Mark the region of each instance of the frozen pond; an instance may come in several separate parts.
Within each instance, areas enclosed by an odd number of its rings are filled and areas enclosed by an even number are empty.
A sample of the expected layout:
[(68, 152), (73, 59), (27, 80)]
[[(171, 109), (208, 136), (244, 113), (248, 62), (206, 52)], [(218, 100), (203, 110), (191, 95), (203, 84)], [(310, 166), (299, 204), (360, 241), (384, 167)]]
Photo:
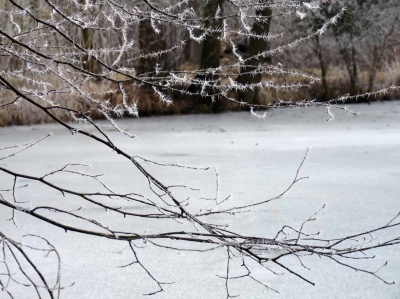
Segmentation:
[[(108, 123), (101, 121), (101, 125), (115, 143), (129, 153), (164, 163), (178, 163), (190, 166), (211, 167), (210, 171), (197, 171), (151, 165), (145, 166), (162, 181), (201, 188), (202, 197), (212, 197), (215, 191), (215, 175), (212, 166), (217, 166), (220, 182), (218, 195), (220, 199), (232, 195), (226, 205), (244, 204), (276, 196), (289, 186), (308, 147), (310, 152), (300, 174), (311, 177), (296, 184), (284, 198), (257, 208), (253, 214), (241, 214), (212, 219), (229, 224), (229, 229), (249, 235), (273, 237), (284, 224), (297, 227), (327, 202), (327, 207), (309, 227), (311, 231), (321, 230), (322, 235), (333, 238), (368, 230), (385, 224), (400, 211), (400, 101), (363, 105), (351, 105), (351, 109), (361, 113), (355, 117), (337, 109), (334, 123), (325, 121), (327, 115), (322, 108), (269, 110), (267, 119), (260, 120), (245, 113), (229, 113), (218, 115), (193, 115), (119, 120), (119, 125), (138, 137), (133, 139), (116, 132)], [(76, 284), (63, 290), (61, 298), (70, 299), (141, 298), (142, 294), (158, 289), (139, 267), (117, 268), (132, 261), (132, 254), (122, 242), (102, 240), (62, 230), (17, 213), (18, 229), (9, 220), (12, 211), (0, 205), (0, 231), (20, 241), (24, 234), (32, 233), (44, 236), (58, 248), (62, 259), (63, 285)], [(148, 192), (146, 182), (120, 157), (106, 148), (55, 125), (0, 128), (0, 148), (39, 139), (52, 132), (53, 136), (20, 155), (0, 162), (0, 166), (20, 172), (42, 175), (70, 163), (88, 163), (93, 166), (92, 172), (105, 173), (104, 182), (120, 192)], [(264, 282), (281, 293), (276, 294), (249, 280), (231, 281), (231, 294), (244, 298), (349, 299), (400, 299), (400, 285), (387, 285), (372, 276), (354, 271), (317, 257), (311, 257), (303, 260), (311, 270), (304, 269), (294, 260), (288, 260), (287, 264), (315, 283), (314, 287), (283, 270), (279, 276), (266, 272), (254, 273)], [(176, 283), (164, 286), (165, 292), (155, 295), (156, 298), (226, 298), (225, 281), (215, 275), (224, 275), (226, 268), (226, 255), (219, 251), (200, 253), (171, 251), (144, 244), (145, 248), (137, 250), (142, 262), (160, 281)], [(400, 282), (400, 246), (377, 250), (375, 259), (363, 265), (370, 270), (377, 269), (388, 260), (388, 265), (379, 272), (386, 280)], [(46, 192), (36, 183), (29, 188), (21, 189), (18, 194), (18, 200), (29, 200), (33, 204), (55, 202), (66, 208), (75, 209), (83, 205), (76, 201), (70, 202), (55, 192)], [(129, 221), (118, 215), (114, 217), (111, 224), (144, 233), (155, 233), (169, 226), (180, 228), (174, 221), (141, 220)], [(67, 187), (90, 188), (94, 186), (70, 176), (59, 176), (53, 181)], [(100, 220), (111, 215), (96, 207), (84, 206), (85, 212)], [(12, 178), (0, 173), (0, 190), (12, 187)], [(400, 234), (400, 227), (381, 235), (383, 238)], [(24, 294), (25, 288), (20, 286), (21, 292), (16, 298), (33, 298)], [(202, 200), (191, 203), (194, 210), (201, 208)], [(45, 271), (52, 272), (55, 266), (49, 264)]]

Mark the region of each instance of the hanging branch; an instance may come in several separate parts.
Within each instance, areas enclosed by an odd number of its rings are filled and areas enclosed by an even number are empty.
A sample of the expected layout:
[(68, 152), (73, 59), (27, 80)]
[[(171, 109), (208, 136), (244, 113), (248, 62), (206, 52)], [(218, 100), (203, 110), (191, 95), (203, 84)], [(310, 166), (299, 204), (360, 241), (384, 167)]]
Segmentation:
[[(232, 40), (232, 46), (236, 61), (223, 66), (203, 67), (193, 71), (166, 68), (153, 61), (181, 51), (186, 41), (171, 44), (167, 47), (150, 47), (147, 52), (140, 48), (133, 29), (148, 26), (143, 32), (157, 36), (166, 28), (184, 33), (199, 44), (211, 37), (219, 44), (221, 40), (231, 40), (232, 35), (266, 41), (278, 40), (282, 35), (253, 32), (250, 24), (256, 22), (269, 22), (273, 19), (295, 13), (302, 15), (304, 9), (316, 9), (323, 1), (264, 1), (226, 0), (224, 9), (219, 6), (204, 17), (191, 7), (192, 1), (80, 1), (42, 0), (36, 7), (28, 6), (24, 1), (8, 0), (0, 12), (0, 53), (10, 64), (0, 66), (0, 96), (8, 100), (0, 108), (6, 110), (13, 104), (22, 103), (32, 108), (32, 113), (43, 115), (71, 133), (92, 141), (97, 147), (110, 151), (139, 173), (147, 185), (150, 196), (136, 191), (125, 176), (120, 179), (130, 188), (128, 193), (119, 192), (107, 184), (102, 174), (89, 172), (87, 164), (62, 161), (61, 165), (45, 173), (35, 174), (14, 170), (12, 166), (0, 165), (0, 173), (6, 177), (0, 191), (0, 208), (10, 212), (12, 222), (17, 225), (16, 219), (22, 214), (46, 225), (83, 235), (127, 243), (134, 258), (133, 262), (121, 267), (139, 266), (156, 286), (145, 295), (155, 295), (163, 291), (167, 284), (157, 279), (158, 275), (139, 258), (137, 242), (144, 242), (165, 250), (189, 251), (204, 254), (214, 250), (227, 258), (224, 279), (227, 299), (235, 297), (230, 290), (231, 283), (240, 279), (253, 281), (263, 289), (278, 292), (253, 274), (257, 268), (280, 276), (273, 266), (290, 273), (309, 284), (315, 284), (299, 271), (294, 270), (282, 261), (283, 257), (293, 256), (304, 269), (309, 269), (304, 260), (311, 256), (325, 258), (345, 267), (371, 275), (389, 284), (377, 271), (371, 271), (350, 264), (360, 259), (372, 259), (368, 252), (382, 247), (399, 245), (400, 239), (398, 235), (379, 242), (374, 235), (399, 226), (399, 214), (383, 226), (353, 235), (321, 240), (316, 233), (308, 231), (307, 224), (315, 220), (319, 211), (303, 222), (300, 227), (284, 226), (274, 235), (261, 237), (242, 234), (229, 229), (229, 225), (216, 216), (220, 214), (232, 216), (238, 213), (251, 213), (258, 207), (280, 199), (292, 190), (293, 186), (307, 177), (299, 175), (308, 155), (307, 150), (293, 178), (285, 189), (276, 196), (245, 204), (236, 202), (229, 196), (221, 197), (219, 174), (217, 168), (158, 162), (123, 149), (107, 134), (103, 125), (95, 121), (94, 115), (102, 115), (114, 129), (131, 138), (136, 136), (119, 127), (114, 118), (126, 115), (139, 116), (140, 100), (135, 101), (135, 89), (146, 87), (164, 105), (173, 105), (173, 93), (189, 98), (229, 101), (244, 107), (255, 117), (266, 117), (261, 111), (270, 108), (303, 107), (315, 106), (325, 108), (332, 121), (334, 108), (356, 115), (344, 105), (347, 101), (400, 89), (396, 86), (360, 95), (347, 95), (321, 102), (311, 99), (296, 102), (275, 100), (272, 104), (262, 105), (244, 102), (231, 96), (234, 92), (258, 89), (288, 90), (294, 92), (320, 81), (318, 77), (296, 70), (286, 69), (280, 64), (265, 63), (265, 58), (290, 50), (322, 34), (344, 14), (344, 8), (324, 23), (321, 28), (305, 36), (246, 57), (242, 56)], [(19, 243), (0, 232), (1, 259), (0, 264), (0, 289), (10, 298), (14, 298), (12, 286), (27, 287), (38, 298), (59, 298), (62, 291), (60, 257), (51, 242), (36, 236), (46, 243), (46, 248)], [(213, 170), (215, 178), (215, 197), (202, 196), (200, 189), (181, 182), (166, 183), (153, 168), (174, 171), (191, 171), (195, 173)], [(34, 198), (19, 191), (30, 187), (21, 181), (38, 184), (44, 192), (56, 191), (54, 196), (75, 198), (75, 207), (66, 209), (55, 200), (39, 205)], [(38, 251), (57, 255), (58, 268), (54, 285), (27, 252)], [(140, 219), (150, 222), (159, 221), (160, 232), (153, 234), (144, 233), (135, 227), (128, 230), (113, 222), (115, 216), (130, 219)], [(34, 146), (48, 142), (48, 135), (37, 141), (32, 141), (19, 146), (6, 146), (0, 149), (3, 155), (0, 161), (8, 161), (27, 153)], [(76, 185), (68, 188), (52, 180), (66, 175), (79, 182), (89, 182), (90, 191), (81, 191)], [(245, 85), (236, 81), (239, 74), (245, 75), (288, 79), (286, 83), (278, 83), (272, 79)], [(106, 214), (99, 216), (86, 211), (85, 206), (100, 207)], [(151, 61), (149, 69), (139, 72), (137, 62)], [(200, 211), (192, 209), (191, 201), (199, 200), (204, 204)], [(109, 95), (120, 95), (122, 104), (113, 104)], [(253, 12), (269, 9), (275, 12), (264, 16)], [(163, 223), (169, 220), (180, 228), (171, 229)], [(246, 273), (237, 275), (236, 261), (241, 261), (240, 269)], [(176, 195), (175, 188), (183, 188), (185, 196)], [(88, 124), (85, 129), (79, 123)]]

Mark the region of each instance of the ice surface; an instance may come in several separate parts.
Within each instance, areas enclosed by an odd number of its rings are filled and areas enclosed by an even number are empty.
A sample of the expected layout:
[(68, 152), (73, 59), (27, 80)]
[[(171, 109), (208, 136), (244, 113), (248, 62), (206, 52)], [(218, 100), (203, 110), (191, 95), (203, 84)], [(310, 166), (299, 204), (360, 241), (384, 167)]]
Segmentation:
[[(327, 116), (322, 108), (288, 109), (268, 112), (269, 116), (262, 121), (244, 113), (227, 113), (219, 115), (189, 115), (119, 120), (119, 126), (138, 136), (135, 140), (118, 133), (104, 121), (100, 122), (114, 142), (129, 153), (161, 162), (200, 166), (217, 166), (220, 179), (219, 197), (232, 196), (227, 206), (254, 202), (276, 196), (289, 185), (308, 147), (311, 151), (301, 173), (312, 177), (295, 186), (283, 199), (257, 208), (254, 213), (212, 219), (230, 224), (230, 229), (250, 235), (271, 237), (285, 224), (298, 226), (327, 202), (328, 206), (310, 227), (311, 231), (321, 229), (324, 236), (336, 237), (366, 230), (385, 224), (400, 211), (400, 102), (387, 102), (368, 105), (351, 105), (351, 109), (361, 113), (355, 117), (341, 111), (335, 111), (335, 122), (324, 121)], [(63, 281), (65, 285), (75, 282), (74, 286), (64, 290), (61, 298), (70, 299), (141, 298), (143, 293), (157, 290), (157, 286), (136, 266), (121, 269), (117, 267), (133, 261), (132, 254), (122, 242), (104, 240), (68, 232), (19, 214), (17, 219), (22, 228), (15, 228), (8, 219), (11, 214), (9, 209), (0, 206), (0, 230), (18, 240), (23, 240), (22, 235), (29, 233), (39, 234), (49, 239), (59, 249), (63, 262)], [(105, 173), (104, 180), (112, 187), (122, 192), (136, 191), (146, 193), (147, 184), (130, 164), (107, 148), (67, 131), (55, 124), (0, 128), (0, 147), (22, 143), (32, 139), (37, 140), (52, 131), (54, 136), (21, 155), (0, 162), (1, 166), (17, 171), (39, 175), (61, 167), (66, 163), (83, 162), (92, 164), (94, 172)], [(349, 299), (400, 298), (399, 285), (389, 286), (374, 278), (314, 257), (304, 259), (310, 271), (301, 268), (295, 259), (284, 261), (316, 284), (315, 288), (287, 273), (279, 277), (263, 271), (253, 273), (260, 279), (281, 293), (275, 294), (249, 280), (231, 281), (231, 294), (244, 298)], [(158, 294), (156, 298), (226, 298), (224, 280), (215, 276), (225, 274), (226, 255), (223, 250), (203, 254), (162, 250), (149, 246), (137, 251), (143, 262), (161, 282), (176, 282), (165, 286), (165, 292)], [(207, 172), (172, 169), (149, 165), (148, 169), (163, 182), (187, 183), (194, 187), (199, 187), (204, 197), (212, 197), (215, 189), (215, 177), (212, 169)], [(78, 199), (64, 198), (55, 192), (44, 191), (38, 184), (33, 184), (28, 191), (20, 190), (19, 200), (31, 200), (32, 204), (55, 203), (66, 208), (75, 208), (83, 205), (89, 214), (102, 220), (111, 215), (98, 208), (80, 203)], [(380, 272), (385, 279), (400, 281), (400, 247), (378, 250), (376, 259), (365, 266), (371, 270), (379, 267), (388, 259), (389, 265)], [(172, 221), (127, 220), (116, 214), (110, 224), (143, 233), (152, 233), (180, 226)], [(94, 186), (69, 176), (62, 176), (52, 180), (67, 187), (89, 189)], [(9, 185), (11, 179), (0, 173), (0, 189)], [(189, 206), (195, 211), (201, 208), (203, 201), (192, 201)], [(16, 298), (31, 298), (22, 287)], [(54, 271), (54, 265), (44, 263), (45, 272)], [(386, 234), (400, 234), (399, 229)], [(176, 194), (184, 196), (185, 192), (181, 190)]]

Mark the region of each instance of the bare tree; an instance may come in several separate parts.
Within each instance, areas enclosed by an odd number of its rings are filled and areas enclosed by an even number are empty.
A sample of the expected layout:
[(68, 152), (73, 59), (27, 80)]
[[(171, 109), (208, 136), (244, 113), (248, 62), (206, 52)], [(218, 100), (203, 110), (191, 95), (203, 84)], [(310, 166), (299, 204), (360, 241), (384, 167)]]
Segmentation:
[[(397, 1), (336, 1), (323, 4), (320, 9), (310, 10), (303, 14), (289, 25), (289, 31), (296, 32), (300, 36), (308, 35), (322, 26), (329, 19), (336, 14), (345, 6), (347, 10), (335, 26), (332, 26), (324, 36), (316, 36), (307, 44), (317, 59), (320, 70), (325, 99), (330, 99), (330, 90), (327, 78), (329, 65), (334, 63), (328, 56), (335, 57), (334, 61), (336, 69), (339, 61), (344, 68), (348, 76), (349, 92), (355, 94), (365, 91), (374, 91), (375, 81), (378, 71), (382, 69), (384, 61), (390, 61), (388, 57), (393, 56), (393, 47), (396, 43), (396, 36), (399, 31), (398, 23), (399, 7)], [(366, 73), (364, 80), (362, 72)]]
[[(226, 256), (226, 272), (224, 276), (227, 298), (233, 297), (230, 291), (230, 284), (239, 279), (251, 279), (263, 288), (276, 291), (252, 274), (257, 267), (277, 274), (277, 269), (288, 272), (311, 285), (315, 284), (299, 272), (288, 267), (283, 260), (286, 256), (294, 256), (304, 268), (303, 258), (312, 255), (331, 260), (338, 264), (373, 276), (388, 284), (392, 283), (381, 278), (378, 273), (349, 263), (361, 259), (373, 259), (368, 251), (400, 243), (398, 236), (379, 242), (372, 235), (400, 225), (397, 215), (385, 224), (370, 230), (338, 238), (325, 239), (307, 230), (307, 224), (315, 219), (316, 212), (298, 227), (284, 226), (272, 236), (258, 237), (231, 231), (217, 216), (251, 212), (255, 207), (277, 201), (305, 177), (300, 174), (307, 152), (288, 187), (273, 198), (246, 203), (236, 203), (227, 208), (223, 205), (229, 198), (219, 199), (218, 194), (219, 182), (217, 169), (160, 163), (134, 154), (118, 146), (103, 127), (93, 119), (93, 115), (102, 115), (115, 129), (131, 138), (135, 136), (120, 128), (114, 118), (125, 115), (137, 116), (139, 103), (133, 98), (135, 87), (145, 86), (152, 89), (163, 103), (173, 104), (169, 94), (180, 93), (188, 97), (199, 96), (214, 101), (229, 101), (245, 106), (254, 116), (263, 117), (258, 111), (266, 108), (321, 106), (333, 117), (331, 110), (336, 108), (352, 112), (337, 103), (353, 98), (347, 96), (323, 102), (308, 100), (296, 103), (278, 101), (270, 105), (259, 105), (231, 97), (229, 93), (266, 88), (295, 90), (308, 85), (292, 80), (284, 85), (262, 80), (256, 83), (237, 83), (236, 78), (244, 67), (257, 76), (287, 76), (309, 80), (310, 85), (319, 78), (275, 65), (261, 63), (268, 57), (320, 35), (342, 15), (341, 10), (313, 33), (275, 48), (259, 49), (246, 58), (236, 52), (236, 61), (228, 66), (220, 66), (212, 49), (207, 48), (207, 41), (218, 44), (232, 33), (253, 39), (267, 41), (273, 38), (267, 32), (251, 29), (250, 21), (258, 21), (315, 8), (323, 1), (287, 1), (279, 2), (236, 0), (227, 1), (235, 13), (224, 14), (221, 7), (209, 1), (206, 16), (198, 17), (187, 1), (173, 1), (160, 4), (146, 0), (134, 2), (113, 0), (95, 1), (74, 1), (49, 0), (37, 1), (34, 8), (24, 1), (8, 0), (1, 12), (2, 21), (0, 50), (3, 57), (14, 64), (3, 65), (0, 74), (0, 96), (8, 100), (0, 108), (7, 109), (16, 103), (26, 103), (34, 108), (34, 113), (43, 114), (72, 134), (93, 141), (95, 145), (111, 151), (138, 173), (149, 190), (139, 193), (133, 185), (129, 192), (118, 192), (103, 182), (100, 175), (85, 171), (88, 165), (65, 162), (63, 166), (41, 174), (34, 171), (22, 172), (1, 164), (0, 171), (6, 178), (0, 185), (0, 208), (11, 212), (10, 220), (17, 226), (17, 218), (22, 215), (63, 230), (127, 244), (134, 260), (125, 266), (137, 266), (155, 283), (148, 296), (164, 291), (165, 284), (141, 261), (137, 248), (143, 242), (168, 250), (188, 250), (200, 253), (214, 250)], [(14, 299), (11, 285), (25, 287), (37, 297), (59, 298), (63, 288), (60, 271), (60, 257), (51, 243), (39, 236), (29, 237), (26, 243), (0, 232), (1, 258), (0, 286), (5, 295)], [(152, 60), (146, 67), (145, 72), (135, 72), (136, 60), (143, 66), (143, 59), (160, 59), (166, 54), (182, 50), (183, 42), (167, 48), (149, 46), (147, 53), (141, 52), (154, 33), (158, 34), (164, 24), (184, 29), (193, 40), (205, 43), (204, 62), (198, 71), (166, 70)], [(175, 190), (182, 189), (190, 193), (199, 191), (189, 185), (165, 183), (149, 170), (152, 166), (200, 171), (214, 170), (216, 179), (216, 196), (212, 198), (197, 198), (204, 201), (204, 208), (198, 210), (189, 205), (190, 196), (176, 195)], [(21, 189), (30, 188), (26, 181), (40, 185), (44, 192), (54, 192), (60, 196), (76, 200), (72, 207), (65, 207), (53, 200), (45, 203), (21, 199)], [(159, 232), (151, 234), (110, 224), (116, 216), (132, 219), (144, 219), (150, 224), (157, 220)], [(30, 256), (31, 251), (49, 253), (45, 255), (58, 266), (53, 278), (46, 275)], [(61, 174), (68, 174), (79, 180), (90, 180), (89, 191), (84, 191), (55, 182), (53, 178)], [(2, 147), (0, 161), (6, 161), (35, 146), (46, 138), (13, 147)], [(101, 219), (82, 210), (83, 205), (95, 206), (105, 211)], [(237, 276), (232, 275), (233, 259), (240, 260), (245, 272)], [(229, 19), (238, 20), (243, 28), (235, 31), (229, 28)], [(129, 34), (131, 28), (138, 28), (141, 41), (137, 42)], [(121, 102), (115, 105), (108, 101), (110, 94), (121, 95)], [(177, 230), (170, 230), (165, 221), (176, 223)], [(272, 256), (264, 254), (268, 250), (278, 253)], [(80, 126), (79, 123), (87, 123), (90, 129)], [(90, 60), (94, 67), (84, 65)]]

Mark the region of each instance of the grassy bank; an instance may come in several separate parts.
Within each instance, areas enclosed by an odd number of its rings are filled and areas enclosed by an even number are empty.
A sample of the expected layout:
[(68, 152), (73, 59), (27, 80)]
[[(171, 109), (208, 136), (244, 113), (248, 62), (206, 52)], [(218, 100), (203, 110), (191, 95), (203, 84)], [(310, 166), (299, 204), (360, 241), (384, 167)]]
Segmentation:
[[(129, 95), (128, 101), (137, 103), (139, 116), (168, 115), (199, 113), (213, 113), (213, 108), (210, 101), (197, 97), (190, 98), (177, 94), (170, 94), (174, 104), (166, 105), (150, 90), (127, 84), (124, 88)], [(24, 101), (17, 101), (16, 103), (0, 108), (0, 126), (19, 125), (25, 125), (52, 122), (51, 118), (40, 111), (31, 104)], [(260, 102), (264, 104), (270, 104), (278, 100), (289, 100), (298, 101), (306, 99), (324, 100), (325, 91), (321, 82), (316, 82), (309, 87), (305, 87), (294, 91), (267, 89), (260, 91)], [(100, 118), (105, 117), (97, 112), (98, 103), (88, 101), (80, 97), (75, 93), (66, 92), (56, 94), (49, 100), (68, 108), (85, 111), (94, 118)], [(112, 106), (121, 105), (123, 100), (121, 93), (116, 92), (116, 86), (109, 82), (91, 81), (81, 88), (92, 94), (96, 93), (98, 101), (109, 101)], [(347, 74), (344, 69), (334, 68), (329, 70), (327, 78), (330, 98), (334, 98), (349, 93), (350, 88)], [(389, 67), (379, 72), (376, 78), (375, 89), (379, 90), (394, 85), (400, 86), (400, 62), (395, 62)], [(389, 100), (400, 99), (400, 92), (392, 92), (373, 98), (358, 99), (359, 102)], [(359, 71), (359, 92), (365, 92), (367, 88), (368, 78), (366, 71)], [(297, 78), (287, 77), (271, 78), (277, 83), (307, 83), (306, 79), (302, 80)], [(3, 90), (0, 95), (0, 105), (14, 101), (14, 96), (11, 91)], [(219, 111), (229, 111), (243, 109), (234, 103), (225, 103), (219, 107)], [(70, 119), (71, 115), (64, 111), (56, 111), (57, 116), (63, 119)], [(309, 69), (305, 72), (313, 75), (320, 76), (319, 69)], [(21, 87), (22, 82), (15, 81), (16, 86)]]

